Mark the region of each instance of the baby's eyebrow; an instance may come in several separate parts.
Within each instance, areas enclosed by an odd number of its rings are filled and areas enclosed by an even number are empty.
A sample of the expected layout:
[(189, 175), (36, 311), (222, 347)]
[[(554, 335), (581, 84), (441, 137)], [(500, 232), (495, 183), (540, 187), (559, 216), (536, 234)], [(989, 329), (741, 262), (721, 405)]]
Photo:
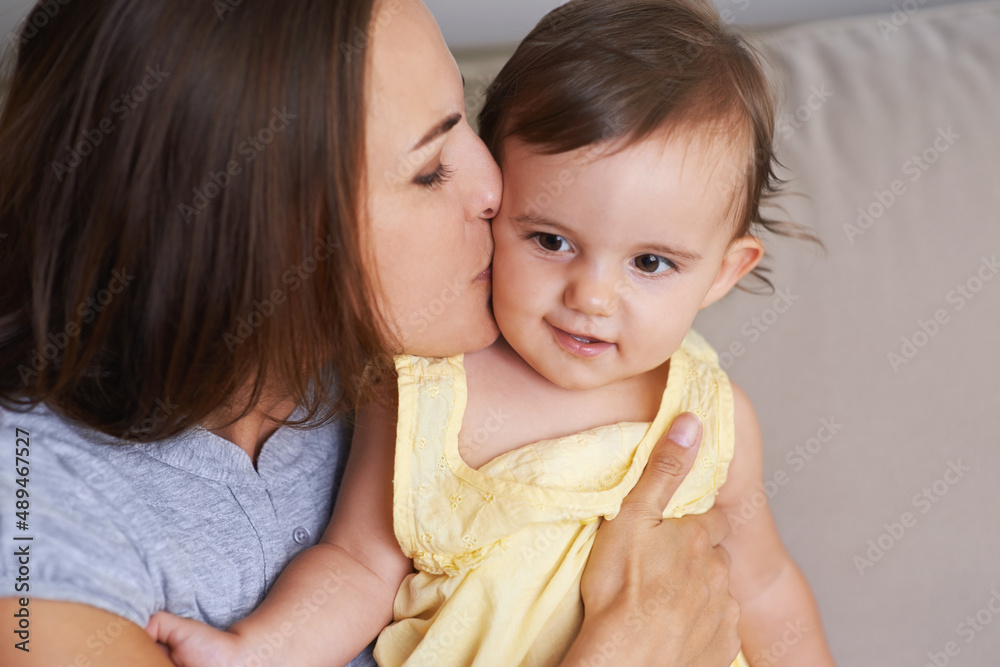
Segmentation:
[(514, 217), (514, 221), (521, 225), (539, 225), (549, 227), (563, 233), (569, 233), (573, 231), (567, 225), (543, 216), (539, 216), (527, 214), (523, 214), (518, 216)]
[(697, 253), (679, 247), (660, 244), (643, 244), (642, 247), (656, 254), (660, 254), (672, 258), (676, 258), (693, 262), (701, 260), (702, 256)]

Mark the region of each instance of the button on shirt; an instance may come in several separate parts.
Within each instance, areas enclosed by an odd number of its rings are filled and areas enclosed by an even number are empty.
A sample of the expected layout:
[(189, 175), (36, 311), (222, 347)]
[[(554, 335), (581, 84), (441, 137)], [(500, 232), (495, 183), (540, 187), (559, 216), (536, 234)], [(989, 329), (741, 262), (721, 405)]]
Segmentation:
[(311, 535), (308, 529), (300, 526), (295, 529), (292, 534), (295, 542), (300, 545), (306, 545), (311, 543)]
[[(13, 439), (16, 428), (30, 433), (30, 506), (28, 535), (33, 536), (30, 597), (83, 603), (107, 610), (144, 627), (154, 611), (163, 610), (225, 628), (244, 617), (261, 601), (285, 565), (324, 532), (345, 462), (350, 435), (343, 422), (308, 431), (279, 428), (263, 446), (255, 469), (248, 455), (234, 444), (198, 427), (159, 444), (124, 444), (67, 422), (41, 406), (25, 414), (0, 410), (0, 432)], [(14, 594), (12, 549), (0, 550), (0, 590)], [(0, 498), (15, 497), (15, 473), (10, 465), (0, 467)], [(12, 544), (12, 521), (0, 521), (0, 544)], [(368, 652), (352, 665), (373, 665)]]

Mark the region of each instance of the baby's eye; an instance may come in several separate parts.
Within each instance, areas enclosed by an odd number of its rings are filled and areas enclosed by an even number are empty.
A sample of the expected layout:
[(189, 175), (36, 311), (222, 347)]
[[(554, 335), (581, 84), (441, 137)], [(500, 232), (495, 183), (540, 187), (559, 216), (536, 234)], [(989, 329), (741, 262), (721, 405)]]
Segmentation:
[(533, 236), (540, 247), (551, 252), (562, 252), (570, 249), (569, 244), (564, 237), (558, 235), (545, 233), (536, 233)]
[(655, 275), (664, 273), (677, 267), (670, 260), (653, 254), (644, 254), (636, 257), (633, 262), (637, 269), (646, 274)]

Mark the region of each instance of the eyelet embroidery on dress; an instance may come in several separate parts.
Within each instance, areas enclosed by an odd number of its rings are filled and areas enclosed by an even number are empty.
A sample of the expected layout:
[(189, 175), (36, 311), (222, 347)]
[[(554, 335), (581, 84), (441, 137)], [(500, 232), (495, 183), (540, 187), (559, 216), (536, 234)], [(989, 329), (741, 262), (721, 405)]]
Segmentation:
[[(557, 539), (546, 529), (543, 536), (554, 544), (564, 537), (572, 542), (576, 535), (596, 529), (601, 519), (618, 514), (613, 505), (580, 500), (581, 507), (566, 506), (561, 497), (518, 493), (501, 481), (484, 488), (497, 488), (504, 497), (496, 496), (466, 479), (460, 444), (450, 439), (456, 401), (464, 390), (460, 377), (433, 365), (418, 367), (416, 381), (405, 387), (409, 399), (415, 400), (418, 419), (411, 422), (413, 430), (404, 446), (415, 463), (410, 473), (399, 478), (397, 489), (406, 488), (411, 520), (404, 531), (411, 536), (415, 564), (418, 570), (438, 580), (466, 574), (473, 580), (475, 570), (488, 558), (509, 558), (514, 565), (538, 552), (537, 534), (522, 542), (516, 532), (524, 522), (533, 523), (538, 512), (545, 521), (565, 526)], [(719, 416), (720, 398), (709, 394), (713, 386), (726, 385), (725, 376), (714, 369), (701, 370), (706, 362), (697, 349), (678, 355), (676, 368), (692, 379), (691, 393), (676, 401), (677, 408), (694, 411), (705, 423), (707, 445), (697, 457), (700, 461), (687, 489), (671, 507), (674, 516), (712, 504), (706, 499), (717, 494), (717, 488), (706, 490), (726, 469), (729, 449), (716, 441), (731, 417)], [(622, 451), (613, 455), (608, 444), (607, 466), (593, 465), (599, 474), (562, 475), (563, 471), (554, 467), (550, 474), (560, 484), (559, 491), (605, 491), (616, 486), (609, 471), (620, 466), (627, 472), (632, 458), (624, 443)], [(573, 462), (572, 444), (590, 445), (579, 432), (551, 450), (552, 460)], [(451, 617), (441, 616), (442, 627), (462, 614)], [(482, 547), (472, 529), (483, 532)], [(414, 589), (419, 594), (432, 589), (420, 586)], [(434, 413), (434, 419), (421, 419), (425, 413)], [(525, 456), (521, 465), (534, 465)], [(468, 506), (463, 502), (465, 493), (470, 495)], [(541, 503), (553, 500), (552, 509)], [(426, 583), (423, 576), (413, 584)], [(627, 432), (630, 447), (634, 438)], [(704, 491), (700, 499), (691, 499)]]

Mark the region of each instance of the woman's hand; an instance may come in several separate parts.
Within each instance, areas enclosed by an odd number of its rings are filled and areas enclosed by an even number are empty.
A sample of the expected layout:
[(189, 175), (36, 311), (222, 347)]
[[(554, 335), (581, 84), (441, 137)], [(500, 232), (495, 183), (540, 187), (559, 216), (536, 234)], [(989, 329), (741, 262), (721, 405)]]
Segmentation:
[(241, 664), (246, 656), (239, 635), (222, 631), (201, 622), (183, 618), (162, 611), (154, 614), (145, 630), (153, 640), (166, 647), (166, 653), (177, 667), (234, 667)]
[(694, 463), (701, 437), (701, 424), (693, 414), (679, 415), (666, 436), (657, 444), (637, 485), (624, 500), (618, 517), (601, 525), (581, 583), (586, 615), (580, 634), (562, 664), (571, 667), (595, 664), (610, 665), (685, 667), (729, 667), (741, 647), (737, 629), (739, 605), (729, 593), (729, 556), (718, 545), (728, 532), (726, 521), (717, 511), (662, 521), (662, 512)]

